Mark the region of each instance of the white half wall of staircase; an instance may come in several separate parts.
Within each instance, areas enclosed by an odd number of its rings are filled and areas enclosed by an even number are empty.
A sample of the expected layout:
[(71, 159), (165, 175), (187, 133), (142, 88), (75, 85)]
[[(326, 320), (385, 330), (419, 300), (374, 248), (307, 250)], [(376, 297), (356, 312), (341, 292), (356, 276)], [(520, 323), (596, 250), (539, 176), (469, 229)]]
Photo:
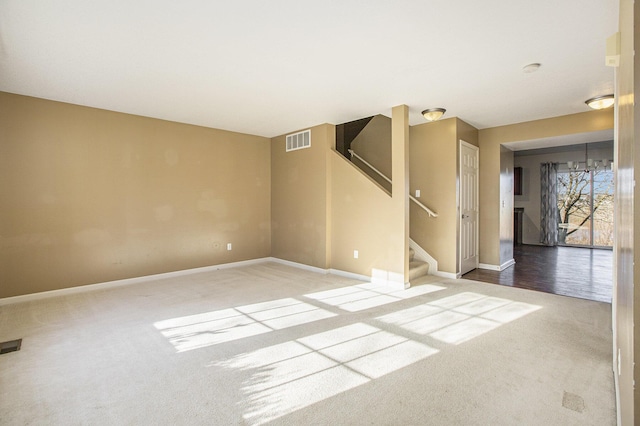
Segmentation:
[(429, 264), (429, 275), (433, 275), (448, 278), (454, 279), (459, 278), (453, 273), (444, 272), (438, 270), (438, 261), (434, 258), (413, 240), (410, 239), (409, 245), (415, 252), (414, 257), (418, 260), (424, 261)]

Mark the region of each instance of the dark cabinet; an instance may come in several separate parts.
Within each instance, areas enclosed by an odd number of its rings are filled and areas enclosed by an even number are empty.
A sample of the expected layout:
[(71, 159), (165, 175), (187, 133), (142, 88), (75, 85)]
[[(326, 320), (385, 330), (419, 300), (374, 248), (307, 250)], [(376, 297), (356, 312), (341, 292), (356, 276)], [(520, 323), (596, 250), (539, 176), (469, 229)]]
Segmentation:
[(522, 167), (515, 167), (514, 170), (514, 195), (522, 195)]

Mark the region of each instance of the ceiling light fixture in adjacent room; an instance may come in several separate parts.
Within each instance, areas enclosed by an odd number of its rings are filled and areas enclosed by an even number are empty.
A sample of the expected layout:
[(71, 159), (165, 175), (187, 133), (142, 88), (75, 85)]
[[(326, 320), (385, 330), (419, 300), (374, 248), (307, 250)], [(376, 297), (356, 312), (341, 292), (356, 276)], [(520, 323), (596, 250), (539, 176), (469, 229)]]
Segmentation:
[(432, 122), (432, 121), (436, 121), (440, 119), (446, 111), (446, 109), (442, 108), (431, 108), (423, 111), (422, 110), (422, 114), (426, 120)]
[(596, 97), (589, 99), (585, 102), (590, 108), (598, 110), (608, 108), (614, 105), (614, 95), (612, 94)]

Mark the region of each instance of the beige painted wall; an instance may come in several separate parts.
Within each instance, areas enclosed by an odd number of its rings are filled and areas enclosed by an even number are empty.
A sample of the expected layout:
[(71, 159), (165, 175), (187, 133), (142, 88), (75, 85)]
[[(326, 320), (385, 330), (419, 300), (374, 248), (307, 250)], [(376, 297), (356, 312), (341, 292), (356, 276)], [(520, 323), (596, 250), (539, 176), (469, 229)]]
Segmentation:
[(431, 217), (414, 203), (410, 203), (410, 233), (412, 239), (438, 261), (439, 271), (454, 273), (458, 271), (457, 253), (458, 217), (457, 182), (458, 146), (456, 117), (410, 127), (410, 191), (413, 196), (418, 188), (421, 192), (420, 201), (440, 216)]
[[(500, 217), (506, 218), (513, 215), (514, 207), (514, 193), (513, 195), (514, 179), (513, 169), (514, 159), (513, 152), (506, 148), (501, 146), (500, 151)], [(507, 264), (513, 260), (513, 247), (514, 237), (513, 220), (501, 220), (500, 225), (500, 256), (498, 265), (502, 268)]]
[[(340, 270), (370, 276), (373, 269), (389, 271), (394, 269), (400, 255), (394, 243), (394, 237), (387, 230), (386, 225), (394, 221), (394, 213), (391, 196), (384, 191), (344, 157), (335, 151), (331, 155), (332, 184), (331, 188), (333, 209), (331, 213), (332, 231), (332, 247), (331, 268)], [(358, 260), (354, 258), (353, 250), (358, 250), (359, 254)]]
[[(392, 166), (392, 143), (391, 145), (392, 122), (391, 118), (381, 115), (376, 115), (352, 142), (351, 147), (357, 154), (363, 158), (386, 177), (391, 180)], [(354, 157), (351, 161), (364, 171), (374, 180), (391, 193), (392, 185), (364, 163)]]
[(460, 139), (478, 147), (478, 130), (456, 117), (410, 127), (410, 191), (413, 196), (418, 188), (421, 192), (420, 201), (439, 215), (437, 218), (431, 217), (413, 202), (410, 203), (410, 228), (411, 238), (437, 260), (439, 271), (455, 274), (459, 272), (458, 248), (459, 236), (459, 211), (458, 189)]
[(475, 146), (479, 146), (479, 131), (474, 127), (460, 119), (456, 118), (457, 138), (458, 140), (462, 140), (466, 142)]
[(283, 259), (325, 269), (329, 267), (330, 257), (330, 195), (328, 191), (330, 179), (328, 152), (335, 144), (335, 126), (325, 124), (311, 128), (311, 148), (285, 152), (285, 134), (272, 139), (271, 162), (271, 197), (272, 243), (271, 250), (272, 256)]
[[(269, 139), (89, 108), (0, 92), (0, 298), (268, 256), (270, 252), (270, 149)], [(227, 242), (233, 243), (233, 251), (226, 251)]]
[[(405, 105), (393, 108), (392, 117), (392, 164), (393, 195), (391, 196), (354, 165), (334, 150), (330, 156), (332, 209), (331, 213), (332, 235), (332, 247), (331, 268), (369, 276), (379, 279), (406, 283), (408, 279), (408, 228), (405, 220), (408, 216), (407, 194), (409, 177), (407, 172), (409, 145), (408, 109)], [(358, 250), (358, 259), (354, 258), (354, 250)]]
[(500, 185), (509, 185), (509, 180), (501, 177), (501, 163), (504, 159), (500, 149), (501, 144), (518, 141), (524, 141), (559, 136), (599, 131), (613, 128), (613, 111), (611, 109), (600, 111), (592, 111), (576, 114), (479, 130), (480, 164), (480, 262), (489, 265), (501, 266), (504, 253), (501, 254), (501, 248), (504, 248), (505, 242), (501, 242), (501, 231), (513, 226), (513, 211), (508, 211), (500, 206), (507, 189)]

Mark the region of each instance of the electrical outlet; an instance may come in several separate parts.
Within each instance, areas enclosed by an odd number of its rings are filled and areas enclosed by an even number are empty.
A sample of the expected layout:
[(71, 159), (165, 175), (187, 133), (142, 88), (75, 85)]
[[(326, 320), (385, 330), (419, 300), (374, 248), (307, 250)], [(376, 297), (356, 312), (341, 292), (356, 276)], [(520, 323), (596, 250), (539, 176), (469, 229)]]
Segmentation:
[(355, 259), (358, 259), (359, 258), (359, 254), (358, 250), (354, 250), (353, 254)]
[(232, 243), (227, 243), (227, 249), (228, 251), (232, 250)]

